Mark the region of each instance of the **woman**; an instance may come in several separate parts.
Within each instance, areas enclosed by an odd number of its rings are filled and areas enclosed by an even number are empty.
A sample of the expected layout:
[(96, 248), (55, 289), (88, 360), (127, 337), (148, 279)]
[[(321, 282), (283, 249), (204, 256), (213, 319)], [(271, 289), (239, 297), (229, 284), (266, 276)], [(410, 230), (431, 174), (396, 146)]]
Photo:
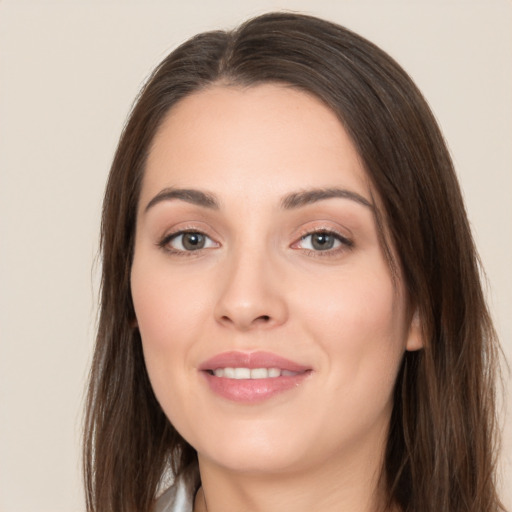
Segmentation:
[(199, 34), (169, 55), (154, 72), (138, 98), (120, 141), (106, 190), (102, 228), (103, 272), (100, 322), (89, 390), (85, 442), (85, 477), (89, 511), (193, 510), (198, 511), (306, 510), (495, 511), (501, 509), (494, 484), (495, 444), (494, 378), (497, 344), (480, 285), (478, 263), (453, 166), (433, 116), (415, 85), (394, 61), (371, 43), (343, 28), (315, 18), (293, 14), (268, 14), (249, 21), (234, 31)]

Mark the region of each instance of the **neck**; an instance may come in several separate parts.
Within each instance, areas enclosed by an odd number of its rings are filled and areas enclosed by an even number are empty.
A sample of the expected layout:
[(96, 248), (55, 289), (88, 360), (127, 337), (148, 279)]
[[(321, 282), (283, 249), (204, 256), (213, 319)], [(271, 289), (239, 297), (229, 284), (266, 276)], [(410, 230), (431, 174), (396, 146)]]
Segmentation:
[(309, 467), (299, 471), (292, 472), (282, 471), (271, 473), (231, 471), (199, 456), (202, 486), (196, 497), (194, 512), (310, 512), (315, 509), (324, 512), (344, 511), (357, 512), (383, 512), (387, 501), (385, 489), (380, 477), (382, 465), (382, 455), (375, 457), (375, 451), (372, 458), (363, 457), (359, 454), (347, 454), (341, 465), (339, 455), (315, 468)]

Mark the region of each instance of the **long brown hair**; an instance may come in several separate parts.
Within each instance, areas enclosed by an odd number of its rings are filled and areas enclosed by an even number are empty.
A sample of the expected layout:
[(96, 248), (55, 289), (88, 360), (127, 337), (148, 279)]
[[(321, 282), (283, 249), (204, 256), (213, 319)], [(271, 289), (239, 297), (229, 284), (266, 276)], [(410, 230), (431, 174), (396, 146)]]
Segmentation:
[(385, 226), (398, 259), (405, 285), (423, 326), (425, 345), (421, 351), (406, 353), (397, 381), (382, 478), (388, 490), (389, 504), (410, 512), (493, 512), (501, 509), (495, 486), (496, 425), (495, 410), (495, 375), (498, 348), (495, 333), (487, 310), (480, 281), (478, 260), (452, 162), (440, 131), (425, 100), (406, 73), (384, 51), (343, 27), (309, 16), (273, 12), (250, 20), (232, 32), (217, 31), (200, 34), (177, 48), (158, 66), (141, 92), (123, 131), (110, 173), (103, 206), (101, 241), (103, 263), (99, 327), (90, 378), (85, 425), (84, 468), (88, 512), (149, 512), (164, 470), (170, 467), (175, 476), (197, 470), (197, 454), (168, 421), (154, 396), (147, 376), (130, 293), (130, 272), (133, 254), (136, 211), (145, 163), (153, 139), (165, 115), (180, 99), (216, 82), (246, 86), (267, 82), (284, 83), (316, 95), (335, 112), (353, 140), (382, 204), (379, 226)]

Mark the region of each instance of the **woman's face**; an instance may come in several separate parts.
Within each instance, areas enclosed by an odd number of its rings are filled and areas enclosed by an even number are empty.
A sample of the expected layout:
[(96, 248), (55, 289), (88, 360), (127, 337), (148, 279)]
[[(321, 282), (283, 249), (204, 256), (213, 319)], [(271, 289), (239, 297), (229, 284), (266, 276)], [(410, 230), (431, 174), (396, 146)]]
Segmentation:
[(336, 116), (317, 99), (293, 88), (267, 84), (244, 89), (217, 85), (185, 98), (171, 110), (156, 136), (149, 155), (139, 203), (134, 260), (131, 277), (132, 294), (148, 372), (155, 394), (172, 424), (198, 452), (200, 461), (235, 470), (269, 472), (308, 469), (315, 465), (373, 457), (385, 441), (392, 403), (392, 391), (404, 350), (419, 348), (418, 328), (410, 325), (402, 284), (393, 281), (379, 241), (369, 183), (356, 150)]

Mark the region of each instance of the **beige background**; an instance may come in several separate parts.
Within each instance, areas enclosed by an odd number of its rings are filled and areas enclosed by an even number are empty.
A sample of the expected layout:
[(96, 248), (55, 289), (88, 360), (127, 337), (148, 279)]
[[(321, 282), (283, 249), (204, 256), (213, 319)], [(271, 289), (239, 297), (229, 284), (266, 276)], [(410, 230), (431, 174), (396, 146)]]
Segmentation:
[[(446, 135), (459, 172), (475, 234), (488, 275), (492, 307), (508, 358), (512, 356), (512, 2), (505, 0), (298, 1), (240, 0), (196, 1), (0, 0), (0, 512), (70, 512), (83, 510), (79, 447), (83, 389), (94, 336), (97, 272), (94, 268), (102, 193), (110, 161), (129, 106), (148, 72), (171, 48), (196, 32), (219, 27), (229, 28), (252, 15), (272, 9), (293, 9), (322, 16), (352, 28), (383, 47), (406, 68), (426, 95)], [(512, 421), (509, 413), (505, 434), (504, 459), (504, 500), (512, 510)]]

